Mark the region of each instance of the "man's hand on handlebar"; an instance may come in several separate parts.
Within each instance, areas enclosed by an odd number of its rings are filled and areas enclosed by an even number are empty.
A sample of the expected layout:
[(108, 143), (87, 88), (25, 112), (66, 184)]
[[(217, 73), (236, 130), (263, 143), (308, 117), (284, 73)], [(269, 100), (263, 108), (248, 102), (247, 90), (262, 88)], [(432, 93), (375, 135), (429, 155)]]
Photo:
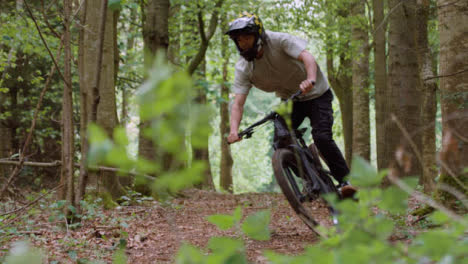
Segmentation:
[(238, 132), (231, 132), (228, 137), (227, 139), (229, 144), (233, 144), (234, 143), (242, 140), (243, 139), (239, 137)]
[(302, 94), (305, 94), (312, 90), (315, 84), (315, 81), (307, 79), (308, 80), (304, 80), (300, 85), (300, 89), (302, 92)]

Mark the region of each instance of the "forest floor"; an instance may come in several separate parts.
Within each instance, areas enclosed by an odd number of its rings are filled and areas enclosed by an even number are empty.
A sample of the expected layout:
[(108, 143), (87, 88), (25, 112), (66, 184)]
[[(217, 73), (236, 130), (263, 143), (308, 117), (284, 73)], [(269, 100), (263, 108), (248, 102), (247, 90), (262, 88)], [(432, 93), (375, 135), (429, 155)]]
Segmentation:
[[(315, 243), (318, 239), (295, 214), (281, 194), (271, 193), (236, 195), (197, 190), (188, 190), (183, 192), (182, 198), (176, 198), (164, 204), (154, 201), (146, 201), (142, 204), (136, 205), (120, 206), (112, 210), (97, 209), (88, 211), (87, 218), (77, 227), (66, 225), (64, 220), (56, 219), (56, 214), (50, 205), (42, 204), (15, 216), (15, 220), (0, 222), (0, 231), (9, 227), (9, 234), (0, 239), (0, 261), (10, 250), (14, 242), (27, 240), (35, 247), (40, 249), (47, 263), (86, 263), (91, 260), (110, 264), (122, 238), (127, 242), (125, 253), (128, 258), (128, 263), (173, 263), (178, 250), (183, 243), (188, 243), (199, 248), (205, 248), (210, 238), (216, 236), (241, 237), (245, 244), (248, 261), (254, 263), (268, 263), (263, 254), (263, 250), (271, 250), (281, 254), (296, 255), (302, 253), (307, 245)], [(233, 230), (222, 231), (206, 220), (207, 216), (215, 214), (232, 214), (237, 205), (243, 207), (243, 217), (258, 211), (267, 209), (271, 211), (271, 221), (270, 225), (271, 239), (267, 241), (255, 241)], [(317, 202), (316, 215), (321, 224), (330, 226), (328, 211), (324, 205)]]

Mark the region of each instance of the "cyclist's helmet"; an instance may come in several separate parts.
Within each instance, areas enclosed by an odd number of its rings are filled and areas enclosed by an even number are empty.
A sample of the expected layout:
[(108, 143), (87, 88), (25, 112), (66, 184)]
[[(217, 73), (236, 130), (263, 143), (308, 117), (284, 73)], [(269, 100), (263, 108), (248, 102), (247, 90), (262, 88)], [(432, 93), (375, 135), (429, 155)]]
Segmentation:
[[(245, 11), (239, 15), (239, 17), (230, 22), (228, 31), (225, 34), (229, 35), (231, 39), (235, 42), (237, 48), (241, 56), (242, 56), (248, 61), (253, 61), (256, 57), (258, 52), (262, 46), (265, 42), (266, 36), (264, 28), (262, 23), (260, 19), (256, 14), (252, 14)], [(253, 34), (255, 37), (254, 46), (250, 49), (243, 51), (239, 48), (236, 38), (239, 34)]]

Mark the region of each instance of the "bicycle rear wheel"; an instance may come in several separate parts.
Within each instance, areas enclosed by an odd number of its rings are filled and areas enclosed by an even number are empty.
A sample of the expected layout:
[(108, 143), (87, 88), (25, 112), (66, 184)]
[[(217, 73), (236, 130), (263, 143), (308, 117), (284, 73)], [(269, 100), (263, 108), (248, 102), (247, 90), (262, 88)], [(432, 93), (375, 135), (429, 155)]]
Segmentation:
[(295, 212), (304, 223), (314, 232), (319, 235), (321, 234), (315, 228), (319, 223), (314, 216), (323, 215), (325, 210), (328, 215), (328, 207), (325, 203), (321, 203), (318, 199), (320, 193), (334, 192), (333, 187), (329, 186), (320, 179), (320, 190), (312, 191), (310, 186), (306, 186), (307, 181), (303, 180), (304, 171), (295, 153), (288, 149), (277, 149), (274, 154), (272, 159), (272, 163), (275, 177), (281, 189), (287, 200)]

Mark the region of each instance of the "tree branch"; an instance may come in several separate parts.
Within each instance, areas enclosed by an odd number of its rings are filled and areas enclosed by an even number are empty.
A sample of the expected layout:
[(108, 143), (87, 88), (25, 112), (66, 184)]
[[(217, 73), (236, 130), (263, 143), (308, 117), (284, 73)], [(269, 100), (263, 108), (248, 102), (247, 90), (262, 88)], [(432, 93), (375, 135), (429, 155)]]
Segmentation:
[[(38, 167), (57, 167), (62, 166), (62, 162), (58, 160), (57, 160), (50, 162), (22, 162), (13, 160), (5, 159), (0, 159), (0, 164), (5, 165), (12, 165), (10, 166), (22, 164), (23, 166)], [(154, 180), (156, 179), (152, 176), (144, 174), (140, 174), (129, 171), (118, 169), (118, 168), (102, 166), (98, 166), (96, 167), (93, 166), (88, 169), (103, 171), (113, 172), (126, 174), (134, 176), (142, 176), (149, 180)], [(80, 164), (75, 162), (74, 167), (79, 168), (80, 168)]]
[[(403, 135), (409, 143), (419, 162), (424, 169), (425, 171), (428, 168), (424, 168), (423, 160), (420, 152), (419, 152), (415, 143), (408, 132), (394, 114), (392, 114), (391, 117), (392, 121), (396, 123), (397, 127), (399, 128)], [(441, 159), (440, 162), (443, 168), (447, 170), (448, 173), (460, 186), (466, 190), (468, 190), (468, 189), (455, 174)]]
[(26, 209), (32, 205), (36, 203), (44, 197), (48, 195), (50, 193), (54, 191), (63, 187), (63, 184), (60, 184), (60, 185), (45, 193), (40, 196), (33, 201), (32, 201), (24, 206), (20, 208), (4, 213), (0, 214), (0, 216), (3, 216), (15, 213), (22, 211)]
[(60, 38), (59, 34), (58, 34), (50, 24), (46, 15), (45, 12), (44, 0), (41, 0), (41, 11), (44, 21), (49, 29), (51, 30), (52, 34), (56, 36), (58, 38)]
[(41, 31), (36, 19), (31, 10), (26, 0), (24, 3), (29, 14), (34, 23), (42, 41), (48, 52), (55, 66), (55, 67), (59, 74), (62, 79), (67, 86), (71, 89), (71, 84), (68, 83), (65, 79), (58, 65), (54, 56), (53, 56), (51, 51), (49, 47), (42, 34), (42, 31)]
[[(189, 65), (187, 70), (190, 75), (194, 73), (196, 69), (202, 61), (206, 53), (208, 46), (210, 40), (214, 34), (217, 26), (219, 12), (218, 10), (222, 5), (224, 1), (225, 0), (218, 0), (215, 5), (215, 10), (214, 10), (210, 20), (208, 31), (205, 42), (202, 40), (201, 46), (198, 52), (195, 56), (191, 61)], [(200, 30), (200, 35), (202, 30), (204, 31), (203, 25), (201, 25)], [(200, 24), (200, 20), (201, 12), (199, 12), (199, 22)]]
[(199, 10), (197, 14), (197, 15), (199, 26), (199, 31), (201, 39), (203, 44), (207, 42), (207, 40), (204, 28), (204, 24), (203, 17), (202, 13), (201, 8), (198, 4)]
[(427, 78), (422, 81), (425, 81), (438, 78), (450, 77), (456, 75), (457, 75), (461, 73), (467, 72), (468, 70), (468, 69), (466, 69), (453, 73), (449, 74), (441, 75), (430, 77)]
[(407, 193), (418, 200), (419, 201), (435, 208), (446, 214), (448, 216), (454, 220), (458, 222), (463, 223), (465, 222), (465, 219), (449, 209), (440, 204), (426, 195), (420, 192), (416, 191), (409, 186), (398, 178), (397, 176), (390, 172), (388, 175), (388, 179), (394, 184)]
[[(54, 167), (61, 166), (61, 161), (57, 161), (59, 160), (52, 162), (24, 162), (21, 164), (25, 166), (38, 167)], [(9, 160), (2, 160), (4, 159), (0, 160), (0, 164), (5, 165), (19, 165), (20, 163), (19, 161)]]

